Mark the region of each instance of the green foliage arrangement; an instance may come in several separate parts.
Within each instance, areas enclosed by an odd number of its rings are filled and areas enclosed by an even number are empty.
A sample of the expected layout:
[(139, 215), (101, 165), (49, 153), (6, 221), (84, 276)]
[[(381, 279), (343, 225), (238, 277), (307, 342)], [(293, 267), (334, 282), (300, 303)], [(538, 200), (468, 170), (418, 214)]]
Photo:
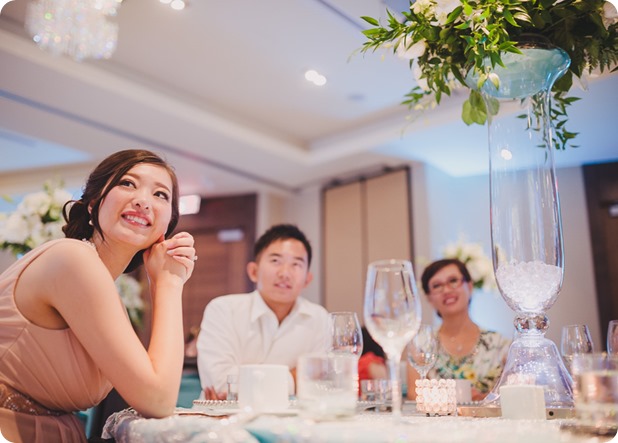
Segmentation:
[[(502, 57), (505, 53), (520, 53), (518, 42), (532, 35), (566, 51), (571, 60), (569, 70), (552, 86), (553, 100), (550, 111), (556, 127), (556, 148), (564, 149), (577, 134), (566, 130), (567, 107), (579, 98), (568, 96), (575, 77), (581, 78), (588, 73), (618, 69), (618, 15), (613, 4), (604, 0), (417, 0), (410, 3), (410, 9), (401, 13), (402, 19), (388, 11), (388, 24), (382, 25), (372, 17), (361, 17), (373, 27), (363, 31), (367, 39), (360, 51), (364, 52), (381, 48), (390, 48), (399, 55), (410, 60), (410, 67), (419, 83), (405, 97), (403, 103), (414, 109), (424, 109), (429, 102), (439, 104), (444, 95), (450, 95), (453, 89), (459, 87), (469, 88), (465, 78), (472, 70), (480, 88), (485, 81), (492, 81), (497, 87), (500, 80), (491, 70), (498, 65), (503, 66)], [(463, 104), (462, 119), (467, 124), (484, 124), (487, 119), (487, 107), (476, 88), (471, 88), (469, 97)]]

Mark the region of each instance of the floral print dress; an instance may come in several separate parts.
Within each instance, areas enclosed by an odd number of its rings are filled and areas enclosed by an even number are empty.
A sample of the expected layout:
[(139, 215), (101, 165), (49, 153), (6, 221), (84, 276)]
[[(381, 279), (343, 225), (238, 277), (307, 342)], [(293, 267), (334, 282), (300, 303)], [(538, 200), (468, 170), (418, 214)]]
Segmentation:
[(489, 392), (500, 377), (511, 341), (494, 331), (481, 330), (478, 342), (471, 353), (462, 357), (453, 357), (444, 349), (440, 342), (436, 363), (429, 372), (428, 378), (445, 379), (467, 379), (471, 381), (473, 387), (485, 394)]

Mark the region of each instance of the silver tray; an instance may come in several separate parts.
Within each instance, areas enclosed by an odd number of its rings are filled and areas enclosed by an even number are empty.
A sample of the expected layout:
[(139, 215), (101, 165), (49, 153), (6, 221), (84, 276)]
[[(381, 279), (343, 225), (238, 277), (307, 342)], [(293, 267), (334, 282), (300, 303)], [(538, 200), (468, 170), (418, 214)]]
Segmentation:
[[(501, 417), (501, 408), (498, 407), (475, 405), (464, 405), (456, 407), (458, 415), (468, 417)], [(546, 408), (546, 419), (566, 419), (575, 417), (575, 413), (573, 408)]]

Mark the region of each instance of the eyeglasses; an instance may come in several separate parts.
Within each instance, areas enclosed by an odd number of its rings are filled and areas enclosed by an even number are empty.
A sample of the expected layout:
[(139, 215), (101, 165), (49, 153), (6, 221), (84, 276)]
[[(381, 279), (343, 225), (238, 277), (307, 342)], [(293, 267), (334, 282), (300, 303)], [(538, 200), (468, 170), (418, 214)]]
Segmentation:
[(462, 285), (464, 281), (464, 277), (451, 277), (445, 282), (437, 283), (430, 286), (430, 293), (434, 294), (438, 294), (443, 292), (446, 288), (451, 289), (457, 289)]

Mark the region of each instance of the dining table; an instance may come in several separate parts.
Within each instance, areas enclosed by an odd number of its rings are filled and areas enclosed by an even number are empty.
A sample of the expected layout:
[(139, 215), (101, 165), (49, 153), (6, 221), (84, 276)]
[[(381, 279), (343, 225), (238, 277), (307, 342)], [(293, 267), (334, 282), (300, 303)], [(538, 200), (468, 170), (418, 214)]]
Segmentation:
[(405, 443), (471, 443), (497, 442), (506, 443), (595, 443), (618, 442), (618, 438), (613, 435), (602, 435), (581, 429), (573, 418), (541, 420), (503, 418), (499, 416), (489, 417), (479, 417), (458, 415), (432, 416), (417, 412), (414, 402), (404, 402), (401, 419), (394, 418), (390, 412), (361, 406), (353, 416), (329, 420), (315, 421), (304, 416), (301, 411), (293, 408), (279, 413), (259, 414), (247, 409), (243, 409), (224, 403), (218, 406), (212, 403), (209, 407), (195, 405), (191, 408), (178, 408), (172, 416), (159, 419), (144, 418), (132, 409), (126, 409), (110, 416), (104, 427), (103, 438), (112, 438), (118, 443), (163, 443), (171, 442), (194, 443), (202, 442), (249, 443), (277, 443), (281, 442), (304, 443)]

